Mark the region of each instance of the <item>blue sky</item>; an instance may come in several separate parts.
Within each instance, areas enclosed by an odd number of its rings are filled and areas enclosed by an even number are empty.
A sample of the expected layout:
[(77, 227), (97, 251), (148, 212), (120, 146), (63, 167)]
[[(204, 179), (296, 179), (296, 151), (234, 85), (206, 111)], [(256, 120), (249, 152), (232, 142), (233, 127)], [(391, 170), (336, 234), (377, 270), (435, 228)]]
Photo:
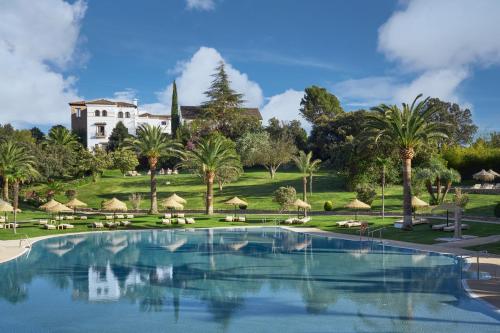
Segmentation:
[(340, 98), (345, 109), (350, 110), (369, 107), (381, 102), (397, 103), (409, 100), (419, 93), (457, 102), (472, 109), (481, 132), (500, 129), (500, 120), (498, 88), (500, 81), (500, 43), (497, 38), (500, 28), (496, 15), (500, 10), (500, 1), (441, 0), (368, 1), (300, 0), (120, 0), (94, 0), (82, 1), (40, 0), (34, 3), (28, 0), (14, 0), (0, 5), (0, 72), (4, 72), (4, 79), (0, 86), (0, 98), (7, 102), (7, 111), (0, 112), (0, 124), (7, 121), (26, 127), (34, 124), (45, 127), (54, 123), (69, 123), (67, 102), (73, 99), (93, 99), (101, 97), (123, 99), (137, 98), (144, 111), (168, 113), (172, 80), (177, 79), (181, 104), (197, 104), (203, 100), (203, 92), (210, 80), (209, 76), (217, 62), (222, 59), (227, 62), (235, 87), (247, 96), (247, 104), (260, 107), (265, 118), (276, 116), (285, 120), (298, 119), (298, 104), (304, 88), (313, 84), (324, 86)]

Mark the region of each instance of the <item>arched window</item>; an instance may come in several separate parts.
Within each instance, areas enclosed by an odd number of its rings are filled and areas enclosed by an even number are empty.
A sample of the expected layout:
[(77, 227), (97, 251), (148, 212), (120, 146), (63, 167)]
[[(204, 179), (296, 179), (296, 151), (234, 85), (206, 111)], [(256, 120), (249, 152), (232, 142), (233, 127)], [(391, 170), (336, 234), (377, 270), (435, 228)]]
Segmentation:
[(95, 116), (98, 117), (100, 116), (100, 111), (99, 110), (95, 110)]
[(130, 112), (126, 112), (125, 115), (126, 118), (130, 118)]
[(102, 111), (102, 116), (105, 117), (107, 117), (107, 111), (105, 110)]
[(124, 112), (120, 111), (118, 113), (118, 118), (123, 118), (123, 113)]

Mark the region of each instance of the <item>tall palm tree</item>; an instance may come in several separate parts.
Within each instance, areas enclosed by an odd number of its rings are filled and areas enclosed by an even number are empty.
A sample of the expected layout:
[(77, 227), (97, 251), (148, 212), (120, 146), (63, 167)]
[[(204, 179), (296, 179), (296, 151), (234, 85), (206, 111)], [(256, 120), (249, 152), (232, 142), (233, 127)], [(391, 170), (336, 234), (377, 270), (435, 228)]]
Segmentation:
[(213, 214), (213, 186), (217, 170), (223, 167), (237, 170), (241, 170), (241, 164), (238, 156), (234, 148), (227, 139), (221, 136), (212, 136), (201, 140), (193, 150), (187, 151), (181, 164), (189, 168), (193, 168), (201, 172), (206, 182), (206, 214), (209, 215)]
[(5, 201), (9, 201), (9, 183), (10, 179), (9, 174), (15, 165), (16, 159), (19, 152), (19, 146), (12, 141), (8, 140), (10, 141), (5, 141), (0, 144), (0, 176), (2, 176), (3, 185), (2, 188), (2, 199)]
[[(25, 147), (19, 145), (11, 141), (9, 141), (2, 144), (2, 148), (0, 150), (4, 151), (4, 145), (6, 150), (8, 153), (8, 166), (3, 173), (4, 181), (9, 181), (13, 183), (13, 196), (14, 218), (14, 222), (16, 222), (17, 212), (19, 205), (19, 189), (21, 184), (38, 176), (39, 174), (34, 167), (35, 162), (34, 158)], [(15, 225), (14, 226), (14, 233), (16, 232)]]
[(411, 198), (412, 194), (411, 183), (412, 160), (415, 155), (415, 149), (435, 138), (447, 138), (445, 124), (431, 121), (431, 120), (438, 110), (428, 106), (428, 98), (418, 101), (422, 95), (420, 94), (415, 99), (411, 105), (404, 103), (402, 105), (402, 109), (395, 105), (390, 106), (383, 104), (372, 109), (374, 113), (368, 115), (367, 126), (369, 134), (373, 135), (376, 141), (382, 139), (386, 139), (399, 147), (399, 154), (402, 161), (403, 171), (403, 213), (404, 217), (403, 228), (407, 230), (412, 230), (412, 215)]
[(147, 158), (150, 171), (150, 193), (151, 197), (150, 214), (158, 214), (157, 191), (157, 187), (156, 170), (160, 157), (171, 154), (175, 155), (180, 153), (180, 146), (172, 141), (169, 135), (163, 132), (162, 126), (153, 126), (145, 124), (138, 127), (136, 138), (127, 138), (124, 143), (135, 150), (138, 154)]
[(57, 145), (66, 147), (70, 148), (74, 148), (78, 143), (78, 139), (75, 134), (70, 131), (65, 127), (60, 125), (52, 127), (49, 132), (47, 136), (47, 144)]
[(303, 200), (306, 201), (307, 199), (307, 183), (309, 176), (311, 181), (310, 185), (311, 189), (312, 194), (312, 185), (311, 187), (313, 173), (317, 171), (321, 162), (322, 161), (318, 159), (312, 160), (312, 152), (307, 153), (307, 154), (303, 151), (299, 151), (299, 155), (292, 158), (297, 167), (302, 174), (303, 184)]

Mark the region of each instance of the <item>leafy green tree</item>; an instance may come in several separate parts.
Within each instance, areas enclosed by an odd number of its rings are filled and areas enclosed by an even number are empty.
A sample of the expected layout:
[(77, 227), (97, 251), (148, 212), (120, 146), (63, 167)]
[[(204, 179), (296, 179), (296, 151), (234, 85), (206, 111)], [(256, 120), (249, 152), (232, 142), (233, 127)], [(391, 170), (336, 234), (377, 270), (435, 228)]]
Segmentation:
[(274, 179), (276, 173), (280, 166), (291, 161), (297, 150), (291, 138), (286, 136), (281, 136), (272, 140), (267, 132), (261, 132), (251, 133), (247, 133), (239, 139), (237, 145), (239, 154), (242, 158), (243, 164), (247, 166), (261, 165), (269, 171), (271, 179)]
[(268, 121), (268, 125), (265, 129), (270, 135), (271, 139), (280, 137), (281, 136), (287, 136), (291, 138), (294, 142), (295, 146), (300, 150), (305, 150), (307, 147), (307, 133), (302, 127), (300, 121), (294, 120), (289, 122), (281, 121), (276, 118), (272, 118)]
[(68, 129), (61, 125), (56, 125), (51, 128), (47, 136), (47, 141), (46, 139), (47, 144), (52, 145), (57, 145), (74, 149), (78, 146), (78, 138), (72, 133)]
[(273, 201), (277, 203), (280, 207), (280, 213), (281, 213), (288, 210), (293, 204), (296, 199), (296, 191), (293, 187), (287, 186), (289, 187), (279, 187), (273, 194)]
[(98, 178), (102, 175), (104, 171), (112, 166), (112, 161), (109, 156), (107, 152), (103, 149), (98, 147), (99, 148), (95, 148), (93, 152), (86, 150), (81, 150), (80, 161), (80, 169), (85, 172), (89, 172), (91, 174), (93, 182), (97, 182)]
[(172, 141), (170, 137), (164, 132), (160, 126), (142, 125), (137, 130), (137, 136), (134, 138), (130, 138), (126, 139), (126, 146), (133, 148), (139, 155), (147, 158), (150, 172), (150, 191), (151, 197), (150, 214), (158, 214), (157, 191), (157, 187), (156, 170), (160, 157), (168, 155), (176, 155), (180, 154), (180, 146)]
[(213, 215), (213, 198), (214, 194), (213, 187), (214, 181), (218, 170), (222, 168), (238, 170), (242, 168), (239, 157), (230, 141), (222, 136), (218, 135), (214, 135), (203, 139), (197, 143), (194, 149), (186, 151), (182, 164), (189, 169), (194, 170), (202, 174), (207, 186), (206, 191), (206, 214)]
[(127, 149), (121, 149), (117, 150), (113, 152), (111, 156), (113, 164), (113, 168), (118, 169), (124, 176), (127, 171), (135, 170), (139, 163), (137, 156), (134, 151)]
[(218, 169), (215, 176), (215, 180), (217, 181), (219, 189), (221, 192), (223, 189), (224, 185), (229, 184), (235, 181), (240, 177), (243, 172), (241, 165), (236, 165), (236, 167), (230, 167), (224, 166)]
[(478, 127), (474, 124), (471, 111), (467, 108), (463, 109), (457, 104), (442, 101), (437, 98), (430, 98), (426, 107), (434, 108), (436, 111), (431, 120), (448, 124), (447, 130), (448, 138), (444, 142), (450, 145), (464, 145), (471, 144), (478, 129)]
[(313, 159), (312, 152), (307, 153), (307, 154), (303, 151), (299, 151), (299, 155), (292, 158), (296, 166), (302, 174), (303, 182), (303, 201), (307, 201), (307, 186), (308, 176), (312, 177), (312, 174), (316, 171), (318, 167), (322, 160), (317, 159)]
[(124, 143), (127, 138), (131, 136), (128, 131), (128, 128), (122, 123), (124, 122), (119, 121), (111, 133), (108, 142), (107, 149), (109, 152), (113, 152), (120, 148), (122, 148)]
[(399, 155), (402, 161), (403, 171), (403, 212), (404, 216), (403, 227), (406, 230), (412, 230), (412, 211), (411, 200), (412, 194), (411, 183), (412, 161), (415, 155), (415, 149), (422, 145), (429, 143), (432, 139), (447, 138), (446, 131), (446, 127), (443, 123), (430, 121), (436, 113), (436, 109), (427, 106), (428, 98), (418, 102), (422, 95), (418, 95), (410, 106), (404, 102), (401, 109), (395, 105), (390, 106), (383, 104), (373, 109), (376, 113), (368, 115), (368, 121), (366, 125), (368, 130), (368, 134), (374, 138), (375, 142), (384, 139), (396, 146), (399, 150)]
[(36, 169), (39, 171), (41, 180), (45, 181), (49, 179), (70, 177), (74, 177), (78, 175), (79, 170), (78, 166), (79, 162), (80, 151), (85, 149), (80, 145), (76, 150), (72, 148), (58, 145), (38, 145), (32, 150), (35, 157), (36, 165)]
[(205, 93), (208, 99), (203, 105), (211, 117), (216, 119), (225, 117), (227, 112), (235, 111), (236, 109), (240, 108), (243, 102), (243, 95), (235, 92), (230, 86), (230, 82), (226, 71), (224, 62), (222, 60), (216, 69), (216, 73), (212, 75), (213, 79), (209, 88)]
[(174, 79), (173, 86), (172, 98), (171, 109), (171, 125), (172, 137), (176, 139), (177, 133), (177, 131), (180, 125), (179, 107), (178, 104), (177, 88), (175, 80)]
[(344, 112), (337, 97), (329, 92), (324, 88), (313, 85), (305, 89), (305, 94), (300, 103), (301, 106), (300, 111), (303, 117), (312, 124), (317, 124), (334, 119), (336, 116)]
[(51, 200), (52, 199), (58, 194), (64, 191), (65, 189), (65, 184), (59, 181), (53, 180), (54, 179), (49, 179), (46, 183), (44, 187), (44, 189), (47, 201)]
[(487, 142), (487, 145), (492, 148), (500, 148), (500, 132), (499, 132), (494, 131), (489, 134), (489, 138)]
[(38, 127), (34, 127), (30, 129), (31, 135), (35, 141), (35, 143), (39, 144), (43, 142), (45, 139), (45, 135)]
[(376, 197), (376, 191), (373, 185), (369, 183), (364, 183), (366, 184), (358, 184), (356, 187), (356, 198), (361, 201), (369, 205), (371, 205)]

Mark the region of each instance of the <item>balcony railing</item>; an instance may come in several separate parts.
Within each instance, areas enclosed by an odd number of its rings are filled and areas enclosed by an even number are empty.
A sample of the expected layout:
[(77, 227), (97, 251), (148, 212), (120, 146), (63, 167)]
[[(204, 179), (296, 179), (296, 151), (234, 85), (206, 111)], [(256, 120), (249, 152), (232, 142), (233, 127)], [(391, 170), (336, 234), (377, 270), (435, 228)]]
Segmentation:
[(106, 138), (106, 134), (104, 133), (96, 133), (95, 136), (97, 138)]

